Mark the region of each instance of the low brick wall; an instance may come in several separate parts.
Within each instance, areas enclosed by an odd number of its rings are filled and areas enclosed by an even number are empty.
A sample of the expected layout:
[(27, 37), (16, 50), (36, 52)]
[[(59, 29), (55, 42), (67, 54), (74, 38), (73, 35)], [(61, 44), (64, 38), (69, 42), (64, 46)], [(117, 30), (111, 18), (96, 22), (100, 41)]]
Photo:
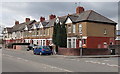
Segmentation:
[(106, 49), (83, 49), (83, 55), (110, 55), (111, 54), (110, 50)]
[[(111, 54), (110, 50), (106, 49), (83, 49), (82, 53), (83, 51), (82, 55), (110, 55)], [(80, 48), (59, 48), (58, 50), (58, 54), (61, 55), (65, 55), (76, 56), (80, 55)]]
[(78, 47), (78, 49), (72, 48), (59, 48), (58, 50), (58, 54), (61, 55), (72, 55), (70, 56), (74, 55), (75, 56), (80, 55), (80, 51)]
[(120, 40), (116, 40), (116, 45), (120, 45)]
[(13, 49), (22, 50), (26, 50), (28, 46), (29, 45), (13, 45)]

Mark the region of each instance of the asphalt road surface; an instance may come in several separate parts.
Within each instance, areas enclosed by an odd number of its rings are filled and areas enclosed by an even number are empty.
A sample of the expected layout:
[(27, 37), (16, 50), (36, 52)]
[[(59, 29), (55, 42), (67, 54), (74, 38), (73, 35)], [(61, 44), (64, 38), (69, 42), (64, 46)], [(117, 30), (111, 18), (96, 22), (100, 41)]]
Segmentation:
[(53, 56), (47, 56), (33, 55), (32, 51), (13, 50), (11, 49), (2, 49), (2, 72), (118, 72), (118, 67), (119, 69), (118, 62), (118, 58), (67, 58), (55, 56), (51, 55)]

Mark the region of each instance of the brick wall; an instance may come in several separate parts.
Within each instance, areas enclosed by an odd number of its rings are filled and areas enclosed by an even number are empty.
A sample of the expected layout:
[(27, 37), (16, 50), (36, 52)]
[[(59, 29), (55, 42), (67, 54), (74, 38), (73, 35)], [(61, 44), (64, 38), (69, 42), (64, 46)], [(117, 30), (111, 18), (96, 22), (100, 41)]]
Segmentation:
[(22, 50), (26, 50), (28, 46), (29, 45), (13, 45), (13, 49)]
[[(111, 54), (110, 50), (106, 49), (83, 49), (83, 55), (110, 55)], [(58, 54), (61, 55), (69, 55), (72, 56), (70, 55), (79, 56), (80, 54), (80, 48), (59, 48), (58, 50)]]
[(120, 45), (120, 40), (116, 40), (115, 43), (116, 45)]
[(75, 56), (80, 55), (80, 50), (79, 49), (69, 48), (59, 48), (58, 50), (58, 54), (61, 55), (77, 55)]
[(106, 49), (83, 49), (83, 55), (110, 55), (111, 54), (110, 50)]

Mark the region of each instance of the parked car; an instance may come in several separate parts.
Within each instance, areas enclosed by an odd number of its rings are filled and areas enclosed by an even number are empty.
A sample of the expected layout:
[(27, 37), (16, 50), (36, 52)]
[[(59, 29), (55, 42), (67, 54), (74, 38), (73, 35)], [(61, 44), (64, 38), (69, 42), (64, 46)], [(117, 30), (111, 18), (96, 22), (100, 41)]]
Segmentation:
[(51, 55), (52, 54), (52, 50), (48, 47), (50, 46), (37, 46), (33, 51), (34, 54), (38, 54), (41, 55), (46, 54)]
[(34, 44), (30, 44), (27, 49), (27, 51), (31, 50), (35, 50), (33, 49), (38, 45)]

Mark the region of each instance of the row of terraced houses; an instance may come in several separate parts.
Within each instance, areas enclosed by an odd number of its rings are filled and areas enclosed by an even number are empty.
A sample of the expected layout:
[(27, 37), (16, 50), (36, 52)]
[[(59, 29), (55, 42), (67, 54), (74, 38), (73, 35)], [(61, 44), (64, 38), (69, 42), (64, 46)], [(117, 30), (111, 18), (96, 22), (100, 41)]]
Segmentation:
[(56, 21), (57, 18), (59, 20), (61, 24), (65, 23), (67, 32), (67, 48), (78, 48), (82, 46), (84, 46), (84, 48), (107, 48), (110, 44), (114, 45), (115, 44), (116, 32), (116, 25), (117, 23), (104, 16), (93, 10), (86, 10), (82, 7), (78, 6), (76, 9), (76, 12), (72, 14), (69, 14), (61, 16), (57, 17), (59, 16), (53, 15), (54, 14), (49, 15), (49, 20), (46, 20), (45, 17), (40, 17), (39, 21), (34, 20), (30, 20), (30, 18), (25, 18), (25, 20), (23, 23), (19, 23), (19, 21), (15, 21), (15, 25), (12, 27), (8, 27), (4, 28), (3, 35), (3, 39), (6, 45), (7, 44), (12, 42), (13, 43), (20, 43), (24, 42), (27, 43), (31, 43), (41, 45), (51, 45), (49, 46), (55, 45), (52, 43), (52, 39), (54, 24)]

